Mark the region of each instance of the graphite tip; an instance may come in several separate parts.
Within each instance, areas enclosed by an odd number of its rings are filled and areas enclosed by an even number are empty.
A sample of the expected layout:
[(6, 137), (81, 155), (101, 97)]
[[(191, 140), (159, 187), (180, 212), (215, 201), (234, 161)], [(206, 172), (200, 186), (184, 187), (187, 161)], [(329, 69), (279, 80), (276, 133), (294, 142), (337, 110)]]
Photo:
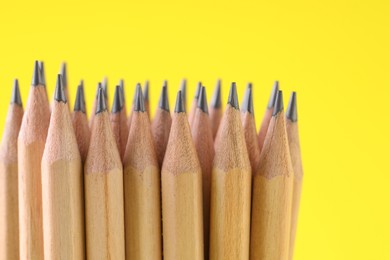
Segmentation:
[(168, 83), (167, 80), (164, 80), (163, 83), (163, 87), (168, 87)]
[(39, 62), (40, 76), (41, 84), (44, 86), (46, 86), (46, 80), (45, 76), (44, 63), (45, 62), (41, 61)]
[(167, 89), (167, 87), (165, 84), (162, 89), (161, 95), (159, 101), (159, 108), (164, 110), (168, 112), (170, 112), (169, 105)]
[(99, 114), (99, 113), (107, 111), (106, 101), (105, 100), (105, 96), (103, 88), (99, 86), (98, 90), (97, 101), (96, 109), (95, 114)]
[(62, 75), (58, 73), (57, 78), (56, 86), (55, 90), (54, 99), (55, 100), (59, 102), (67, 103), (67, 101), (64, 90)]
[(235, 82), (232, 82), (228, 99), (228, 104), (229, 104), (234, 108), (238, 110), (239, 109), (239, 105), (237, 93), (236, 84)]
[(186, 105), (186, 91), (187, 83), (186, 79), (182, 79), (180, 89), (180, 91), (182, 91), (183, 100), (185, 105)]
[(202, 86), (202, 82), (200, 80), (197, 84), (196, 90), (195, 93), (195, 99), (198, 99), (199, 97)]
[(148, 102), (149, 100), (149, 81), (147, 81), (149, 80), (145, 81), (144, 87), (143, 98), (144, 96), (144, 101)]
[(293, 122), (297, 122), (298, 118), (297, 113), (297, 102), (296, 93), (294, 90), (291, 94), (288, 106), (286, 111), (286, 115), (287, 119), (288, 119)]
[(41, 84), (42, 84), (40, 68), (39, 67), (39, 62), (37, 61), (35, 61), (33, 75), (31, 85), (35, 87)]
[(243, 113), (248, 112), (252, 114), (254, 113), (253, 104), (252, 88), (252, 84), (250, 83), (248, 83), (244, 98), (242, 104), (242, 111)]
[(121, 87), (118, 85), (115, 90), (113, 103), (111, 112), (113, 113), (117, 113), (121, 111), (123, 106), (123, 102), (122, 93)]
[(213, 95), (211, 101), (211, 106), (214, 108), (221, 108), (222, 104), (221, 97), (221, 81), (222, 80), (218, 79), (215, 87)]
[(206, 90), (204, 86), (202, 86), (200, 93), (200, 95), (198, 99), (197, 107), (201, 109), (204, 113), (208, 114), (208, 107), (206, 94)]
[(104, 91), (105, 98), (107, 99), (108, 97), (108, 81), (107, 77), (104, 77), (102, 83), (102, 87)]
[(267, 108), (270, 109), (274, 107), (276, 101), (276, 97), (279, 90), (279, 82), (277, 81), (275, 81), (270, 97), (268, 103)]
[(138, 83), (136, 87), (136, 92), (134, 106), (134, 111), (137, 112), (145, 112), (144, 99), (144, 97), (142, 91), (141, 85)]
[(119, 84), (121, 92), (121, 95), (123, 106), (125, 102), (125, 93), (124, 80), (122, 79), (120, 79)]
[(283, 102), (283, 94), (281, 90), (279, 90), (277, 94), (275, 103), (273, 111), (273, 116), (274, 116), (278, 115), (282, 110), (283, 112), (284, 107)]
[(81, 81), (77, 89), (76, 99), (75, 102), (74, 107), (74, 111), (79, 111), (83, 113), (86, 113), (85, 105), (85, 101), (84, 90), (83, 81)]
[(62, 76), (63, 84), (64, 88), (67, 88), (68, 84), (67, 70), (67, 66), (66, 62), (64, 62), (61, 64), (60, 73)]
[(185, 114), (185, 109), (183, 100), (183, 96), (181, 91), (178, 91), (177, 97), (176, 99), (176, 103), (174, 112), (176, 113), (180, 113), (184, 112)]
[(11, 100), (11, 104), (15, 104), (22, 107), (22, 102), (20, 92), (18, 79), (15, 79), (14, 82), (12, 93)]

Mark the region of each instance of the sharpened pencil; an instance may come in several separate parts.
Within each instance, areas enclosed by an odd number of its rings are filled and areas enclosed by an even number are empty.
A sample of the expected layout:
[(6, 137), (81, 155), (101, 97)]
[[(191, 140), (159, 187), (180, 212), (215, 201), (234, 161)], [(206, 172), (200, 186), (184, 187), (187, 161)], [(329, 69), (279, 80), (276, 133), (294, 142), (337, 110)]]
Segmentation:
[(150, 111), (149, 94), (149, 81), (147, 80), (144, 85), (143, 89), (144, 103), (145, 109), (150, 120)]
[(191, 109), (188, 116), (188, 120), (190, 124), (192, 123), (194, 116), (196, 108), (197, 108), (198, 100), (202, 85), (203, 84), (199, 81), (197, 84), (196, 91), (195, 89), (195, 94), (194, 98), (192, 102)]
[(216, 138), (218, 130), (223, 114), (221, 96), (221, 80), (218, 80), (216, 85), (214, 91), (210, 104), (209, 113), (210, 121), (214, 140)]
[(89, 126), (91, 130), (92, 128), (94, 119), (96, 112), (97, 101), (99, 90), (101, 87), (102, 89), (102, 84), (99, 82), (97, 85), (95, 98), (93, 104), (91, 113), (89, 121)]

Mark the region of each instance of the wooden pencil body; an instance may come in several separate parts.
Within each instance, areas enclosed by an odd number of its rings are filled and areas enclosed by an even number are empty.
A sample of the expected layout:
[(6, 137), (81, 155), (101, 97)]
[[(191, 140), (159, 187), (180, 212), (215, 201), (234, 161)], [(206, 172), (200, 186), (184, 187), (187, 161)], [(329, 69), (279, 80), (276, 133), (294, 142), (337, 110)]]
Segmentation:
[(273, 108), (267, 108), (264, 115), (260, 128), (258, 137), (259, 147), (259, 151), (261, 152), (263, 148), (264, 142), (266, 137), (270, 122), (272, 116)]
[(72, 114), (72, 122), (80, 154), (83, 163), (84, 162), (85, 162), (87, 156), (90, 140), (90, 130), (88, 124), (88, 120), (86, 114), (80, 111), (74, 111)]
[(255, 119), (253, 114), (251, 113), (246, 112), (246, 113), (242, 115), (242, 120), (244, 133), (245, 137), (246, 145), (250, 162), (251, 164), (252, 174), (254, 174), (257, 169), (258, 164), (260, 156), (260, 151), (258, 143), (258, 138), (256, 130)]
[(84, 240), (84, 214), (82, 170), (81, 161), (76, 159), (71, 161), (61, 160), (51, 163), (42, 162), (42, 187), (43, 209), (44, 231), (44, 256), (46, 260), (53, 259), (85, 259)]
[(222, 108), (210, 108), (209, 111), (210, 124), (212, 129), (213, 137), (215, 139), (217, 135), (218, 129), (223, 115)]
[(169, 112), (162, 109), (157, 109), (152, 125), (152, 133), (154, 141), (158, 163), (159, 163), (159, 167), (161, 167), (163, 162), (166, 150), (172, 122), (171, 116)]
[(127, 123), (127, 118), (126, 113), (124, 107), (123, 107), (120, 112), (115, 113), (111, 113), (110, 118), (112, 131), (117, 144), (121, 159), (123, 160), (123, 158), (126, 148), (128, 136), (129, 129)]

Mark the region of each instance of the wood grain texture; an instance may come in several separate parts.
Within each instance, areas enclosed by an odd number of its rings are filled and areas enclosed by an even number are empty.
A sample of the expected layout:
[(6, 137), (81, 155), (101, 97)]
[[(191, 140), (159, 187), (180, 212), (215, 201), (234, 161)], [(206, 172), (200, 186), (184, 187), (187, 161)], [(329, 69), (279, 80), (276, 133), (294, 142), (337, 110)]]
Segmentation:
[(50, 111), (45, 88), (41, 85), (31, 87), (18, 139), (18, 166), (19, 176), (18, 180), (19, 202), (19, 225), (20, 259), (30, 259), (39, 260), (44, 258), (43, 253), (43, 236), (42, 213), (41, 167), (41, 162), (47, 135), (50, 117)]
[(167, 146), (171, 128), (172, 120), (170, 113), (166, 111), (159, 108), (158, 107), (154, 118), (152, 124), (152, 133), (154, 142), (154, 146), (156, 150), (157, 159), (159, 164), (160, 169), (161, 168), (164, 158)]
[(256, 127), (254, 114), (247, 112), (243, 113), (242, 114), (242, 121), (245, 139), (247, 149), (250, 162), (252, 171), (252, 175), (254, 174), (257, 168), (259, 162), (260, 154), (260, 149), (258, 143), (258, 136), (256, 131)]
[(202, 181), (203, 213), (204, 237), (204, 244), (205, 258), (208, 259), (209, 253), (209, 245), (210, 213), (210, 200), (211, 178), (211, 174), (213, 161), (215, 152), (214, 149), (214, 145), (213, 136), (211, 128), (208, 114), (203, 112), (201, 109), (197, 108), (193, 119), (191, 128), (193, 140), (200, 164), (202, 172)]
[(216, 138), (220, 123), (223, 115), (223, 111), (222, 108), (215, 108), (211, 106), (209, 108), (209, 114), (210, 122), (214, 139)]
[(292, 185), (292, 176), (293, 172), (287, 138), (285, 123), (284, 113), (281, 112), (272, 117), (267, 135), (260, 158), (259, 166), (253, 180), (252, 222), (251, 231), (251, 252), (250, 259), (279, 260), (288, 260), (289, 248), (291, 207)]
[(110, 125), (108, 112), (104, 111), (96, 115), (93, 124), (90, 146), (84, 169), (84, 175), (86, 226), (86, 249), (87, 259), (93, 260), (106, 259), (113, 259), (118, 260), (125, 259), (124, 224), (123, 171), (119, 154)]
[(0, 148), (0, 260), (19, 259), (19, 226), (18, 193), (18, 171), (17, 148), (17, 140), (23, 116), (23, 108), (20, 106), (12, 103), (9, 107), (2, 140)]
[(133, 112), (132, 121), (126, 151), (124, 158), (124, 179), (125, 201), (125, 225), (126, 259), (153, 260), (162, 259), (161, 214), (161, 204), (160, 173), (154, 147), (150, 126), (149, 117), (147, 112)]
[(127, 119), (125, 107), (123, 106), (120, 112), (116, 113), (111, 113), (110, 118), (112, 131), (120, 154), (121, 160), (123, 160), (124, 155), (126, 148), (129, 131), (129, 129), (127, 123)]
[(243, 132), (239, 110), (227, 105), (225, 113), (222, 120), (215, 144), (215, 155), (211, 179), (211, 205), (210, 228), (210, 259), (248, 259), (249, 255), (250, 222), (251, 188), (251, 181), (252, 175)]
[(260, 152), (262, 151), (264, 143), (267, 133), (272, 115), (273, 111), (273, 108), (267, 108), (264, 115), (259, 131), (258, 137), (259, 147)]
[(293, 178), (293, 186), (292, 203), (291, 222), (290, 245), (289, 259), (293, 260), (294, 252), (295, 240), (297, 229), (298, 217), (300, 202), (302, 186), (303, 176), (303, 171), (301, 155), (298, 126), (298, 122), (293, 122), (288, 119), (286, 121), (286, 126), (291, 158), (294, 173)]
[(203, 234), (202, 192), (202, 173), (193, 143), (186, 114), (184, 113), (175, 113), (173, 117), (173, 121), (168, 143), (167, 150), (162, 169), (162, 197), (163, 219), (163, 241), (164, 259), (179, 260), (204, 259)]
[(89, 147), (90, 139), (90, 129), (88, 124), (88, 120), (86, 114), (80, 111), (74, 111), (72, 114), (72, 122), (80, 154), (83, 163), (84, 162), (85, 162), (87, 155)]
[(54, 101), (48, 134), (42, 161), (42, 190), (44, 234), (44, 258), (48, 260), (51, 259), (85, 259), (84, 212), (83, 176), (81, 159), (71, 120), (68, 106), (66, 103)]

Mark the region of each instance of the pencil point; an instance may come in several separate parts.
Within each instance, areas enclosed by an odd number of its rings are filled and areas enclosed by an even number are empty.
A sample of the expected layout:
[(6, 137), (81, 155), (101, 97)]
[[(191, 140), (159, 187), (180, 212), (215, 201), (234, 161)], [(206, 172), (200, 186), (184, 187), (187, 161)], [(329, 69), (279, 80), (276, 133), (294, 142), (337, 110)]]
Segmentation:
[(147, 81), (149, 80), (145, 81), (143, 94), (144, 100), (144, 101), (148, 102), (149, 100), (149, 81)]
[(85, 106), (85, 101), (84, 90), (83, 81), (81, 81), (78, 87), (77, 91), (76, 98), (74, 106), (74, 111), (79, 111), (83, 113), (87, 112), (86, 111)]
[(138, 83), (136, 87), (136, 96), (134, 104), (134, 111), (139, 112), (145, 112), (144, 99), (144, 97), (142, 91), (141, 85)]
[(195, 93), (195, 99), (198, 99), (199, 97), (202, 86), (202, 82), (200, 80), (197, 85), (197, 87)]
[(187, 83), (186, 79), (182, 79), (180, 90), (182, 91), (182, 95), (184, 104), (186, 104), (186, 91)]
[(286, 115), (287, 119), (291, 120), (293, 122), (297, 122), (298, 118), (297, 113), (297, 102), (296, 93), (294, 90), (291, 94), (288, 106), (286, 111)]
[(124, 80), (122, 79), (120, 79), (119, 84), (121, 92), (122, 103), (124, 104), (125, 102), (125, 91)]
[(284, 108), (283, 101), (283, 94), (281, 90), (279, 90), (277, 94), (275, 103), (273, 112), (273, 116), (275, 116), (281, 112), (281, 110), (282, 112)]
[(221, 100), (221, 80), (218, 80), (216, 85), (214, 91), (211, 101), (211, 107), (216, 108), (221, 108), (222, 103)]
[(275, 81), (271, 94), (269, 100), (267, 108), (269, 109), (274, 107), (276, 100), (277, 94), (279, 90), (279, 82), (277, 81)]
[(66, 62), (63, 62), (61, 65), (60, 74), (62, 75), (63, 85), (65, 89), (68, 85), (67, 70), (67, 66)]
[(252, 88), (252, 84), (250, 83), (248, 83), (244, 98), (243, 102), (241, 108), (242, 106), (242, 111), (243, 113), (248, 112), (252, 114), (254, 113), (253, 104)]
[(175, 111), (173, 112), (178, 113), (184, 112), (185, 114), (185, 109), (183, 99), (182, 92), (180, 91), (179, 90), (177, 96), (176, 100)]
[(100, 86), (99, 85), (98, 91), (97, 102), (95, 114), (98, 114), (102, 112), (107, 111), (107, 108), (106, 104), (104, 91), (102, 87)]
[(67, 102), (64, 90), (62, 75), (58, 73), (56, 86), (55, 90), (54, 99), (59, 102), (67, 103)]
[(44, 86), (46, 86), (46, 81), (44, 67), (44, 62), (42, 61), (39, 62), (40, 76), (41, 84)]
[(123, 104), (122, 91), (120, 85), (118, 85), (115, 90), (114, 97), (114, 99), (111, 111), (112, 113), (116, 113), (120, 112), (123, 106)]
[(109, 98), (108, 97), (108, 81), (107, 77), (104, 77), (103, 80), (102, 85), (102, 89), (103, 87), (105, 99)]
[(39, 66), (39, 62), (37, 61), (35, 61), (34, 69), (33, 74), (31, 85), (35, 87), (41, 84), (42, 80), (41, 79), (41, 74)]
[(167, 89), (167, 87), (164, 83), (164, 86), (163, 86), (159, 102), (159, 108), (160, 108), (168, 112), (170, 112), (169, 105)]
[(205, 87), (202, 87), (200, 93), (198, 100), (198, 105), (197, 103), (198, 108), (200, 108), (203, 112), (208, 114), (208, 107), (207, 102), (206, 91)]
[(20, 92), (19, 86), (18, 79), (15, 79), (11, 98), (11, 104), (15, 104), (21, 106), (22, 106), (22, 102)]
[(237, 93), (236, 84), (235, 82), (232, 82), (228, 99), (228, 104), (230, 104), (233, 108), (238, 109), (239, 109), (239, 105)]
[(168, 83), (167, 80), (164, 80), (163, 83), (163, 87), (168, 87)]

